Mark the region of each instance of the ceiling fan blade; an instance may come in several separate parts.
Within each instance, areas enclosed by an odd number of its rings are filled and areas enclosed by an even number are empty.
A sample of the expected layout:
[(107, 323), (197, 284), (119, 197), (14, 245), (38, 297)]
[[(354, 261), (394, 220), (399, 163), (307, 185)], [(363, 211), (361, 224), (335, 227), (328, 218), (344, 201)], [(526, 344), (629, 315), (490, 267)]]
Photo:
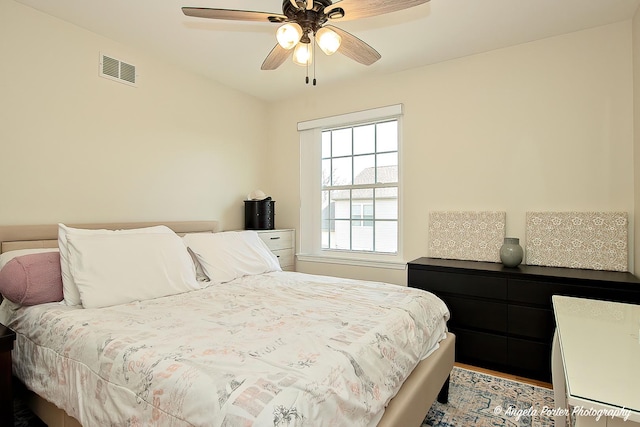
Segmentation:
[(284, 22), (287, 18), (286, 16), (278, 14), (263, 12), (239, 10), (225, 9), (201, 8), (187, 7), (183, 7), (182, 10), (185, 15), (193, 17), (213, 19), (234, 20), (260, 22)]
[(348, 57), (364, 65), (371, 65), (381, 58), (381, 55), (372, 47), (357, 37), (337, 27), (330, 25), (326, 25), (325, 28), (329, 28), (341, 36), (342, 41), (338, 51)]
[(338, 9), (343, 9), (345, 14), (342, 18), (340, 13), (335, 15), (335, 20), (344, 21), (370, 17), (410, 8), (427, 2), (430, 0), (340, 0), (324, 8), (324, 13), (331, 18), (332, 14), (331, 11)]
[(277, 43), (265, 59), (261, 67), (261, 70), (274, 70), (284, 63), (285, 60), (289, 57), (293, 50), (287, 50), (283, 48)]

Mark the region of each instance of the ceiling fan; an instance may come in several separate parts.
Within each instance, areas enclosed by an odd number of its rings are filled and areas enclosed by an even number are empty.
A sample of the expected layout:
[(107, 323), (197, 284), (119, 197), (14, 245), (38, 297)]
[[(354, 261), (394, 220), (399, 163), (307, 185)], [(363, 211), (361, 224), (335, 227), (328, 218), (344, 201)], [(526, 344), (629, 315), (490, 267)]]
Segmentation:
[[(368, 44), (350, 33), (332, 25), (325, 24), (329, 21), (346, 21), (375, 16), (409, 8), (428, 2), (430, 0), (339, 0), (334, 3), (330, 0), (282, 0), (282, 14), (242, 10), (187, 7), (182, 8), (183, 13), (188, 16), (201, 18), (260, 22), (282, 24), (275, 33), (278, 42), (261, 65), (261, 70), (275, 70), (293, 53), (293, 60), (297, 65), (309, 66), (312, 62), (316, 43), (325, 54), (330, 55), (337, 51), (364, 65), (371, 65), (381, 58), (380, 54)], [(305, 82), (309, 82), (308, 71)], [(314, 76), (313, 85), (317, 84)]]

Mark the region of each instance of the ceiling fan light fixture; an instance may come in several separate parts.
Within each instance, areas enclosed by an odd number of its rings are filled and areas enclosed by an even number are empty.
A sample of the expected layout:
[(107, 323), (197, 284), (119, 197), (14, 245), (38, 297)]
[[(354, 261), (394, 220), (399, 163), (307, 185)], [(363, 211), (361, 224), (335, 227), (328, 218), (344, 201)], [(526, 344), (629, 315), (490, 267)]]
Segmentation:
[(321, 27), (316, 33), (315, 37), (318, 45), (326, 55), (331, 55), (336, 52), (339, 48), (342, 40), (341, 36), (332, 30), (325, 27)]
[(306, 66), (311, 64), (313, 59), (312, 54), (311, 43), (298, 43), (295, 48), (293, 54), (293, 62), (298, 65), (302, 66)]
[[(195, 7), (182, 7), (183, 13), (187, 16), (199, 18), (256, 22), (278, 23), (279, 27), (276, 35), (278, 42), (264, 60), (260, 68), (264, 70), (275, 70), (289, 58), (294, 50), (294, 63), (307, 67), (307, 79), (317, 43), (328, 56), (339, 50), (345, 56), (363, 65), (369, 66), (381, 59), (381, 55), (372, 47), (351, 33), (332, 25), (325, 26), (331, 31), (321, 30), (328, 20), (346, 21), (381, 15), (414, 7), (430, 0), (282, 0), (282, 14), (244, 10)], [(326, 41), (323, 33), (327, 33)]]
[(278, 28), (276, 34), (276, 38), (280, 46), (285, 49), (288, 50), (292, 49), (300, 40), (303, 34), (302, 28), (299, 24), (295, 23), (287, 23)]

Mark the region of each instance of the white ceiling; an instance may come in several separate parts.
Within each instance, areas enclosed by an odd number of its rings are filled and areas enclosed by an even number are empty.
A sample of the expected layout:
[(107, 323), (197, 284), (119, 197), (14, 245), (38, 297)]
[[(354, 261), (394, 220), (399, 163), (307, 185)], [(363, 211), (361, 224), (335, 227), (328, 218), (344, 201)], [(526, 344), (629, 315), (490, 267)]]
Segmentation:
[(181, 6), (239, 9), (278, 13), (282, 11), (282, 0), (15, 0), (21, 3), (132, 47), (143, 50), (264, 100), (277, 100), (366, 76), (389, 73), (606, 24), (631, 19), (639, 4), (640, 0), (437, 0), (409, 9), (385, 15), (341, 23), (331, 22), (362, 39), (381, 53), (383, 58), (368, 68), (339, 54), (328, 57), (318, 51), (316, 66), (317, 88), (304, 83), (305, 69), (287, 61), (275, 71), (260, 71), (260, 65), (275, 44), (276, 24), (210, 20), (183, 16)]

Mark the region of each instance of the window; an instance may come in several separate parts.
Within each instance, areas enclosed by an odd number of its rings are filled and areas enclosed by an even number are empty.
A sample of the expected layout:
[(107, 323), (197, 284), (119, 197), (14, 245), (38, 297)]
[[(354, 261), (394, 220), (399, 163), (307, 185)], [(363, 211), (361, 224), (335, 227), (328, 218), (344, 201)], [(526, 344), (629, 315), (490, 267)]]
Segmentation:
[(381, 108), (299, 123), (301, 150), (301, 214), (299, 259), (317, 261), (329, 257), (333, 263), (338, 259), (349, 264), (373, 261), (378, 265), (387, 262), (404, 267), (404, 262), (400, 260), (400, 205), (401, 185), (400, 174), (401, 121), (402, 105)]
[(373, 203), (361, 204), (363, 203), (352, 203), (352, 212), (351, 216), (352, 220), (352, 226), (357, 227), (373, 227), (374, 223), (373, 220), (374, 216), (373, 211)]
[(398, 119), (394, 119), (353, 126), (322, 130), (322, 192), (322, 249), (391, 253), (397, 253), (398, 171)]

